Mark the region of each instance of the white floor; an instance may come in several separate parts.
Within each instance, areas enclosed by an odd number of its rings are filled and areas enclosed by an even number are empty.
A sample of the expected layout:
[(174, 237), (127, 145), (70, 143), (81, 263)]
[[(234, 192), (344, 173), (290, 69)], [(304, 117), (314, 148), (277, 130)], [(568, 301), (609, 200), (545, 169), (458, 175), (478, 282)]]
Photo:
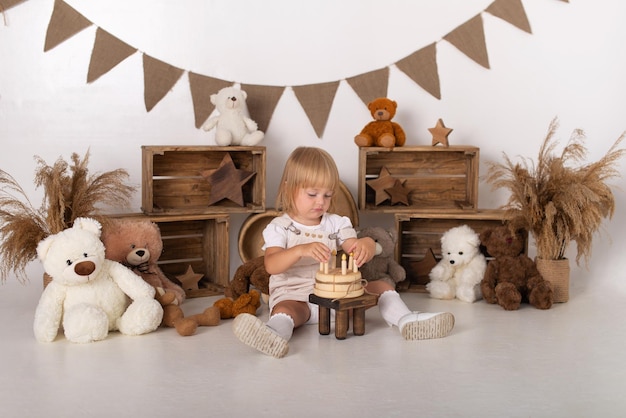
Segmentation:
[[(401, 294), (411, 309), (430, 311), (448, 310), (456, 315), (456, 326), (449, 338), (408, 343), (383, 322), (376, 307), (366, 311), (366, 335), (339, 341), (332, 336), (319, 336), (316, 326), (306, 326), (296, 331), (286, 358), (278, 359), (264, 356), (239, 343), (231, 332), (231, 320), (224, 321), (217, 327), (200, 328), (195, 336), (181, 338), (173, 329), (163, 328), (149, 335), (129, 337), (114, 333), (105, 341), (84, 345), (70, 344), (61, 336), (52, 344), (37, 344), (32, 334), (32, 317), (42, 285), (36, 278), (24, 287), (11, 278), (0, 287), (0, 371), (0, 417), (243, 417), (247, 416), (298, 417), (619, 417), (626, 415), (626, 342), (624, 277), (605, 278), (572, 277), (571, 300), (542, 312), (527, 305), (512, 313), (484, 302), (436, 301), (424, 294), (406, 293)], [(187, 300), (183, 306), (187, 314), (197, 313), (214, 302), (216, 297)], [(268, 314), (265, 305), (259, 315)]]

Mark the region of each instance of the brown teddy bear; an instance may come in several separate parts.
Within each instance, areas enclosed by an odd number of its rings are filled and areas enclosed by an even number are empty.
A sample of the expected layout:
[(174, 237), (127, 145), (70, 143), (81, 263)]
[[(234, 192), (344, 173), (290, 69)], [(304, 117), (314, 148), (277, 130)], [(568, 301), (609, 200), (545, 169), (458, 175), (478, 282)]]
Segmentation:
[(376, 243), (376, 255), (368, 262), (362, 265), (359, 269), (363, 278), (368, 281), (383, 280), (395, 287), (400, 282), (406, 279), (406, 271), (394, 258), (394, 253), (397, 235), (394, 229), (388, 231), (381, 227), (365, 227), (358, 232), (358, 238), (368, 237), (372, 238)]
[(182, 303), (185, 298), (185, 292), (182, 287), (167, 278), (157, 263), (163, 249), (163, 244), (158, 224), (146, 219), (109, 219), (103, 226), (101, 239), (105, 246), (107, 259), (122, 263), (140, 276), (157, 290), (157, 299), (164, 306), (171, 303), (178, 304)]
[(397, 103), (387, 98), (378, 98), (368, 103), (368, 108), (374, 120), (368, 123), (359, 134), (355, 136), (354, 141), (359, 147), (369, 147), (374, 146), (392, 148), (395, 146), (404, 146), (406, 139), (405, 132), (399, 124), (390, 120), (396, 115)]
[(261, 295), (259, 291), (255, 290), (251, 290), (250, 292), (240, 295), (236, 300), (229, 297), (225, 297), (214, 302), (213, 307), (219, 308), (221, 319), (228, 319), (233, 318), (242, 313), (247, 313), (255, 316), (257, 311), (261, 304)]
[(488, 255), (495, 258), (488, 262), (486, 271), (481, 284), (482, 297), (489, 303), (497, 303), (506, 310), (517, 310), (522, 302), (526, 302), (539, 309), (549, 309), (553, 302), (553, 292), (550, 283), (543, 278), (538, 271), (534, 262), (523, 253), (526, 235), (524, 230), (512, 231), (507, 224), (483, 230), (480, 235), (481, 244), (485, 247)]
[(260, 256), (249, 260), (237, 268), (231, 281), (225, 290), (225, 296), (235, 299), (239, 298), (243, 294), (248, 293), (250, 289), (250, 285), (252, 285), (261, 292), (263, 296), (269, 298), (269, 280), (270, 276), (265, 269), (264, 264), (264, 256)]

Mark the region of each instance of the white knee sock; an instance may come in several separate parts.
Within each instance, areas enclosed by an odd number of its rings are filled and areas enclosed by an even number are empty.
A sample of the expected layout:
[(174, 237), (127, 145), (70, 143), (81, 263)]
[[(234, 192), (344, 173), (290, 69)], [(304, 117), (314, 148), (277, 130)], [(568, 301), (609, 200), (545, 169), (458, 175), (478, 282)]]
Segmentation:
[(284, 313), (277, 313), (270, 318), (266, 325), (282, 338), (287, 341), (289, 341), (293, 333), (294, 326), (294, 322), (291, 316)]
[(380, 295), (378, 301), (378, 307), (383, 318), (390, 326), (393, 325), (398, 326), (399, 319), (405, 315), (411, 313), (411, 312), (401, 298), (398, 292), (394, 290), (387, 290)]

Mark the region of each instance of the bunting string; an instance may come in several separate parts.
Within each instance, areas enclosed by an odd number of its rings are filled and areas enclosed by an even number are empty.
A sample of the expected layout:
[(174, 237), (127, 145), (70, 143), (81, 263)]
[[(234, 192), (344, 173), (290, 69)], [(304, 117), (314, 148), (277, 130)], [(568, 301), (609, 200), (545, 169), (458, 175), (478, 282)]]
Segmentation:
[[(266, 131), (278, 102), (287, 88), (291, 88), (310, 122), (318, 138), (322, 138), (340, 82), (345, 81), (365, 105), (377, 97), (386, 97), (391, 66), (395, 66), (432, 97), (441, 100), (441, 91), (437, 58), (437, 47), (442, 42), (448, 42), (468, 58), (486, 69), (490, 68), (488, 53), (483, 24), (483, 15), (487, 13), (503, 20), (522, 31), (532, 34), (531, 27), (521, 0), (494, 0), (489, 6), (436, 41), (419, 49), (389, 66), (339, 80), (299, 86), (284, 86), (256, 85), (240, 82), (241, 88), (247, 92), (247, 102), (249, 113), (262, 131)], [(224, 80), (182, 69), (142, 53), (144, 84), (144, 100), (146, 111), (150, 112), (168, 93), (183, 75), (187, 74), (194, 112), (195, 127), (200, 128), (214, 110), (214, 105), (210, 103), (210, 95), (222, 88), (238, 82), (234, 80)], [(97, 27), (87, 75), (87, 83), (91, 83), (106, 74), (127, 58), (138, 52), (137, 48), (127, 44), (102, 28)], [(51, 50), (81, 31), (94, 24), (62, 0), (55, 0), (52, 14), (48, 25), (44, 47), (44, 52)], [(0, 13), (4, 11), (28, 0), (0, 0)], [(567, 4), (569, 0), (559, 0)]]

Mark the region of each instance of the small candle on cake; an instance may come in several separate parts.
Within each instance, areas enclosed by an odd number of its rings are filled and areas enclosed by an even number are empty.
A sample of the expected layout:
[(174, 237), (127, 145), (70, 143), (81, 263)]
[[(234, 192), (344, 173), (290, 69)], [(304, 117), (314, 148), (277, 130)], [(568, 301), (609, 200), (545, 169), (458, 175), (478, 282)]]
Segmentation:
[(346, 255), (344, 254), (342, 254), (341, 269), (342, 275), (346, 275), (347, 271), (347, 266)]

